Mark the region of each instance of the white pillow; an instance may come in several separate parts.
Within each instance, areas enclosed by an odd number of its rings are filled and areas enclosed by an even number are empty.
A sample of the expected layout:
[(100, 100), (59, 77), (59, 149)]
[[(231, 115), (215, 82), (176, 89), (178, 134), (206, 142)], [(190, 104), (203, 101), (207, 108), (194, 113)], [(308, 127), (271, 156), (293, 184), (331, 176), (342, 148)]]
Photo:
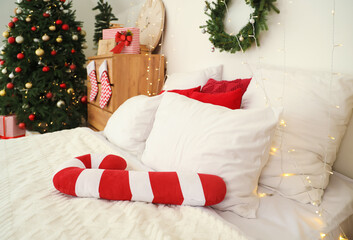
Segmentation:
[(113, 114), (109, 119), (103, 133), (109, 141), (120, 147), (137, 155), (141, 155), (144, 149), (146, 139), (147, 139), (152, 127), (156, 111), (161, 100), (161, 95), (150, 97), (144, 95), (140, 95), (131, 98), (125, 101)]
[(205, 85), (207, 81), (211, 78), (215, 79), (216, 80), (220, 80), (222, 79), (223, 69), (223, 65), (219, 65), (219, 66), (210, 67), (203, 70), (191, 72), (183, 73), (174, 73), (168, 76), (168, 77), (164, 85), (163, 90), (186, 89), (192, 88)]
[(271, 108), (266, 108), (250, 110), (231, 110), (227, 108), (197, 101), (175, 93), (165, 93), (156, 114), (152, 130), (146, 142), (146, 147), (142, 157), (142, 163), (158, 171), (186, 171), (218, 175), (225, 181), (227, 188), (227, 193), (224, 201), (214, 207), (223, 210), (230, 210), (244, 217), (255, 218), (259, 203), (257, 195), (258, 178), (262, 169), (268, 158), (268, 153), (273, 131), (278, 121), (279, 113)]
[[(243, 108), (251, 109), (266, 106), (265, 96), (266, 92), (272, 106), (283, 106), (282, 125), (287, 125), (277, 129), (272, 147), (273, 147), (268, 163), (261, 174), (260, 183), (277, 191), (286, 197), (305, 203), (319, 204), (325, 188), (328, 184), (331, 168), (336, 158), (336, 154), (351, 114), (353, 105), (353, 79), (342, 75), (334, 75), (331, 83), (331, 74), (319, 73), (291, 70), (284, 71), (271, 68), (266, 68), (256, 72), (243, 98)], [(327, 163), (324, 167), (325, 155)]]

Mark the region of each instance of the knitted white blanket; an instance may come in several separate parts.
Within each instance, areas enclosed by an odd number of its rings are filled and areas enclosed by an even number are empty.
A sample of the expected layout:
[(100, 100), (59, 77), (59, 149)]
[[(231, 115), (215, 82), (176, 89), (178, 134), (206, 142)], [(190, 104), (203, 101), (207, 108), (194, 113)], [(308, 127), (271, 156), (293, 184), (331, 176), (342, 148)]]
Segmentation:
[(36, 135), (18, 139), (0, 141), (0, 239), (124, 239), (212, 239), (246, 239), (244, 234), (215, 215), (210, 209), (182, 206), (157, 205), (139, 202), (117, 201), (109, 201), (100, 199), (71, 197), (58, 192), (52, 185), (52, 175), (61, 163), (74, 157), (89, 153), (110, 153), (120, 155), (128, 161), (128, 168), (138, 170), (138, 166), (132, 156), (122, 152), (92, 131), (87, 128), (77, 128), (75, 129), (40, 135)]

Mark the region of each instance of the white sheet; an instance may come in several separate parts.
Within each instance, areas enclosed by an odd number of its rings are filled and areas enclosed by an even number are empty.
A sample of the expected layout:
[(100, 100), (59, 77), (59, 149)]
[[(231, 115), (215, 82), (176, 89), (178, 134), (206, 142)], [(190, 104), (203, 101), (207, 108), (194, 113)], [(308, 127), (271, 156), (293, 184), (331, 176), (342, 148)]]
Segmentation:
[(139, 202), (116, 201), (88, 198), (78, 198), (65, 195), (57, 191), (52, 184), (52, 178), (53, 174), (61, 163), (73, 157), (89, 153), (109, 153), (122, 155), (128, 162), (128, 168), (137, 170), (145, 168), (136, 161), (132, 155), (121, 151), (107, 142), (103, 137), (99, 136), (86, 127), (41, 135), (36, 135), (18, 139), (0, 141), (0, 239), (135, 239), (152, 239), (233, 239), (246, 240), (245, 235), (219, 218), (215, 217), (210, 209), (182, 206), (157, 205)]
[[(327, 235), (325, 239), (338, 239), (339, 233), (334, 230), (344, 226), (339, 226), (344, 220), (353, 214), (353, 180), (335, 172), (331, 177), (330, 182), (323, 198), (322, 206), (323, 212), (320, 218), (315, 211), (321, 209), (308, 204), (302, 204), (292, 200), (284, 198), (278, 195), (267, 196), (260, 199), (260, 206), (257, 219), (248, 219), (242, 218), (237, 215), (230, 212), (222, 212), (218, 211), (219, 215), (231, 223), (235, 225), (251, 237), (255, 239), (288, 240), (307, 240), (320, 239), (320, 233), (324, 233)], [(353, 236), (353, 224), (343, 229), (346, 235)], [(265, 192), (269, 193), (269, 190), (260, 187), (258, 192)]]
[[(280, 239), (320, 239), (318, 234), (332, 232), (325, 239), (338, 239), (336, 234), (339, 230), (338, 224), (353, 213), (353, 181), (337, 173), (331, 176), (331, 181), (325, 193), (322, 206), (326, 210), (321, 220), (315, 213), (315, 207), (283, 198), (277, 195), (261, 198), (258, 219), (245, 219), (229, 212), (218, 212), (219, 216), (212, 209), (203, 208), (157, 205), (138, 202), (112, 201), (88, 198), (76, 198), (59, 193), (52, 185), (52, 175), (61, 163), (73, 157), (89, 153), (109, 153), (121, 155), (128, 161), (128, 168), (136, 170), (149, 170), (132, 155), (122, 151), (107, 141), (103, 136), (85, 128), (76, 129), (41, 135), (35, 135), (19, 139), (0, 141), (0, 239), (141, 239), (269, 239), (273, 240)], [(352, 220), (346, 220), (346, 234), (348, 229), (353, 230)]]

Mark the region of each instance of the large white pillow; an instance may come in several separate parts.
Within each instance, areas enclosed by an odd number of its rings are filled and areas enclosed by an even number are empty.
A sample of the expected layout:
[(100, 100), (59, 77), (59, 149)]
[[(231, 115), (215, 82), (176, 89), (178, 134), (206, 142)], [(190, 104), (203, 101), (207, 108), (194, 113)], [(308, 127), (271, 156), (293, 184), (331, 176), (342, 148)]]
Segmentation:
[(215, 66), (211, 67), (201, 70), (192, 72), (180, 73), (174, 73), (168, 76), (168, 77), (164, 85), (163, 90), (186, 89), (192, 88), (205, 85), (207, 81), (211, 78), (215, 79), (216, 80), (220, 80), (222, 79), (223, 69), (223, 65), (218, 65), (220, 66)]
[[(261, 107), (267, 104), (274, 106), (283, 106), (282, 126), (277, 129), (273, 143), (270, 158), (261, 175), (260, 184), (275, 190), (284, 196), (305, 203), (319, 204), (325, 188), (328, 184), (331, 168), (336, 158), (336, 153), (339, 147), (352, 111), (353, 103), (353, 79), (342, 75), (333, 75), (331, 83), (331, 74), (310, 72), (295, 70), (287, 70), (285, 74), (284, 69), (266, 68), (256, 71), (243, 99), (243, 108), (250, 109)], [(269, 102), (265, 101), (267, 95)]]
[(144, 95), (140, 95), (131, 98), (124, 102), (113, 114), (109, 119), (103, 133), (109, 141), (120, 147), (137, 155), (141, 155), (144, 149), (146, 140), (151, 131), (156, 111), (161, 100), (161, 95), (150, 97)]
[(231, 110), (227, 108), (197, 101), (175, 93), (165, 93), (156, 114), (152, 130), (146, 142), (146, 147), (142, 157), (142, 163), (158, 171), (186, 171), (218, 175), (226, 182), (227, 190), (225, 200), (214, 207), (223, 210), (230, 210), (244, 217), (255, 218), (259, 203), (257, 193), (258, 179), (263, 166), (267, 162), (272, 133), (278, 121), (278, 112), (269, 107), (260, 109), (248, 110)]

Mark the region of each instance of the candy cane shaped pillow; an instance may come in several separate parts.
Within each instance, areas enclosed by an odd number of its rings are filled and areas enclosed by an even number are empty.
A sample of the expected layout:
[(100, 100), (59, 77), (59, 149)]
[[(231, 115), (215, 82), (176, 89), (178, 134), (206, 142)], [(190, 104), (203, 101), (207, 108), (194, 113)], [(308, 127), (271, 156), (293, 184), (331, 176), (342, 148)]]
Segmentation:
[(224, 181), (219, 177), (214, 175), (193, 173), (165, 172), (125, 171), (127, 165), (124, 159), (115, 155), (102, 155), (88, 154), (77, 157), (65, 163), (56, 173), (53, 178), (53, 183), (56, 189), (63, 193), (74, 196), (83, 197), (93, 197), (114, 200), (121, 200), (140, 201), (156, 203), (181, 205), (200, 206), (207, 206), (220, 203), (224, 199), (226, 192), (226, 186)]

